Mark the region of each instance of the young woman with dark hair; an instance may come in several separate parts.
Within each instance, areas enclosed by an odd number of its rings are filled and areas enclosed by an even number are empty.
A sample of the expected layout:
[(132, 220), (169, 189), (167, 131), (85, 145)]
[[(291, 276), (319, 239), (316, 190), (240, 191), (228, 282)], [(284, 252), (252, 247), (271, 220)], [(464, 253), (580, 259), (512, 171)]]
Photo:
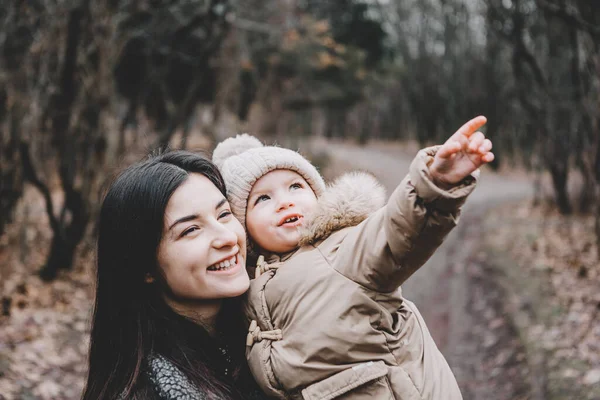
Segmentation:
[(245, 231), (231, 213), (222, 176), (213, 163), (202, 155), (181, 151), (173, 151), (147, 159), (128, 168), (112, 183), (103, 202), (100, 215), (97, 255), (97, 281), (95, 307), (92, 325), (87, 385), (83, 396), (83, 400), (116, 399), (237, 399), (262, 397), (246, 369), (244, 355), (245, 331), (239, 308), (239, 296), (248, 290), (249, 280), (245, 269), (246, 247)]

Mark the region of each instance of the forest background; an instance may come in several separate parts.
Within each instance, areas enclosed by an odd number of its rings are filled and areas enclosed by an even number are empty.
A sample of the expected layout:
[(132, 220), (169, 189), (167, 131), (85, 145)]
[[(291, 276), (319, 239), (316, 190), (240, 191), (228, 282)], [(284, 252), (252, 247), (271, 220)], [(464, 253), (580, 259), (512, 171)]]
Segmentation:
[[(103, 190), (120, 169), (160, 147), (212, 150), (217, 142), (242, 131), (255, 134), (265, 141), (299, 149), (312, 159), (330, 179), (352, 167), (369, 168), (342, 154), (381, 154), (367, 159), (374, 168), (392, 151), (409, 160), (418, 147), (441, 142), (469, 118), (482, 114), (489, 118), (484, 133), (493, 140), (496, 160), (485, 172), (505, 183), (527, 181), (532, 190), (489, 209), (490, 217), (477, 223), (492, 227), (478, 236), (469, 290), (473, 293), (484, 288), (482, 312), (471, 311), (473, 327), (484, 324), (480, 338), (504, 325), (509, 330), (488, 347), (482, 338), (480, 353), (491, 358), (478, 361), (502, 370), (484, 381), (497, 383), (515, 367), (523, 385), (511, 387), (510, 398), (572, 398), (573, 385), (583, 390), (576, 398), (598, 398), (593, 388), (600, 382), (600, 261), (600, 2), (583, 0), (235, 0), (22, 0), (0, 3), (0, 398), (79, 398), (83, 382), (93, 292), (95, 227)], [(495, 345), (516, 345), (502, 361)], [(465, 398), (488, 398), (473, 389), (465, 389)], [(534, 287), (520, 287), (525, 270)], [(406, 170), (386, 171), (399, 181)], [(514, 302), (494, 302), (494, 292), (500, 298), (514, 298)]]

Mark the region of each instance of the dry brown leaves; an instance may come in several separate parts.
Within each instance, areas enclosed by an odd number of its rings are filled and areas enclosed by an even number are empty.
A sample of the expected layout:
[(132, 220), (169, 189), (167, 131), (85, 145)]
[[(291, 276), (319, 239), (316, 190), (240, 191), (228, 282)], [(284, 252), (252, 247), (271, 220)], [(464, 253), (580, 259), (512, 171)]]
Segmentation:
[(63, 271), (53, 283), (42, 282), (35, 274), (46, 258), (50, 236), (43, 207), (36, 193), (29, 191), (25, 194), (27, 202), (18, 207), (14, 222), (0, 240), (0, 297), (3, 301), (3, 313), (0, 317), (0, 399), (80, 399), (86, 370), (93, 288), (93, 258), (88, 245), (84, 244), (76, 259), (75, 268), (68, 272)]
[(526, 299), (531, 293), (516, 293), (524, 299), (522, 303), (535, 308), (536, 301), (543, 305), (535, 324), (528, 329), (528, 337), (539, 344), (549, 355), (548, 366), (564, 378), (572, 378), (579, 384), (592, 387), (600, 386), (600, 264), (595, 243), (594, 217), (590, 215), (565, 216), (546, 206), (533, 207), (529, 202), (503, 207), (493, 212), (488, 221), (494, 247), (501, 251), (508, 251), (518, 267), (525, 269), (526, 275), (542, 280), (545, 287), (544, 294), (541, 299)]

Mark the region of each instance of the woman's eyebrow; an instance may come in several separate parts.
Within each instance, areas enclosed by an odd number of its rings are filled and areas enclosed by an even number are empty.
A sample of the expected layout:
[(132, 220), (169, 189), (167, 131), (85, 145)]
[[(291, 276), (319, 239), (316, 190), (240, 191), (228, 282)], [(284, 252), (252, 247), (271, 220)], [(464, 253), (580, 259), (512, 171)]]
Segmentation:
[(180, 223), (187, 222), (198, 218), (198, 216), (197, 214), (193, 214), (191, 215), (185, 216), (176, 220), (168, 229), (169, 231), (176, 225)]
[[(179, 218), (167, 229), (170, 230), (176, 225), (180, 223), (187, 222), (199, 218), (199, 214), (192, 214)], [(227, 202), (227, 198), (222, 198), (217, 204), (214, 209), (218, 209), (221, 207)]]
[(222, 198), (217, 204), (215, 208), (215, 210), (218, 209), (224, 205), (227, 201), (227, 199), (226, 198)]

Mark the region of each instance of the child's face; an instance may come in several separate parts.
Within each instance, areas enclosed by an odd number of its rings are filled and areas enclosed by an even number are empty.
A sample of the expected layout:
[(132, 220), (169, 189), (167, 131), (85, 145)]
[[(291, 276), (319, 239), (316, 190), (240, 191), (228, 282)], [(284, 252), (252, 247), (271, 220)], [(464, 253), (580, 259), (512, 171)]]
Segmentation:
[(293, 250), (298, 247), (300, 236), (299, 228), (303, 223), (303, 217), (316, 206), (317, 200), (313, 191), (306, 181), (297, 173), (289, 170), (275, 170), (266, 174), (255, 183), (250, 193), (247, 206), (246, 223), (249, 235), (261, 248), (267, 251), (277, 253), (283, 253)]

